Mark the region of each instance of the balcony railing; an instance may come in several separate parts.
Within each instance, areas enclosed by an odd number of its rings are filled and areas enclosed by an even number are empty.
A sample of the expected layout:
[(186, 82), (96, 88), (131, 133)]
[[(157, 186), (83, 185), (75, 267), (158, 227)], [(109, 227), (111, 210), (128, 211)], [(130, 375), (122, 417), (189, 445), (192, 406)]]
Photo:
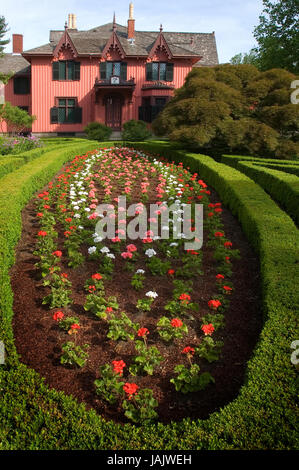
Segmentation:
[(150, 89), (174, 89), (175, 87), (175, 85), (169, 82), (159, 81), (151, 81), (153, 82), (148, 82), (143, 84), (142, 87), (143, 90)]
[(117, 76), (118, 80), (111, 80), (111, 78), (107, 79), (100, 79), (97, 77), (95, 81), (95, 87), (103, 87), (101, 88), (113, 87), (118, 88), (116, 87), (127, 88), (133, 88), (137, 85), (136, 84), (134, 77), (129, 80), (125, 80), (118, 77)]

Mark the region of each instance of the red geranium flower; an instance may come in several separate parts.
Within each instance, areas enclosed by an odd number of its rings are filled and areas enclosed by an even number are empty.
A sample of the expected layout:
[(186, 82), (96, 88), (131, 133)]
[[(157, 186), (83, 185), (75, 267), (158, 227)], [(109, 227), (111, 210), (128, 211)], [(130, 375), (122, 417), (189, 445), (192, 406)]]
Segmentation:
[(137, 334), (139, 337), (143, 337), (149, 334), (149, 330), (147, 328), (143, 327), (144, 328), (140, 328), (137, 333)]
[(216, 237), (223, 237), (224, 235), (224, 233), (222, 232), (215, 232), (214, 235)]
[(123, 360), (115, 361), (116, 360), (112, 361), (113, 367), (114, 372), (120, 375), (124, 374), (123, 373), (123, 368), (127, 366)]
[(211, 300), (208, 302), (208, 306), (213, 309), (217, 309), (218, 307), (222, 305), (220, 301), (218, 300)]
[(226, 286), (223, 286), (223, 288), (226, 292), (228, 295), (232, 290), (232, 288), (228, 286), (224, 285)]
[(64, 313), (60, 311), (58, 311), (54, 313), (53, 318), (55, 321), (59, 321), (60, 320), (64, 317)]
[(228, 241), (227, 240), (224, 244), (225, 247), (228, 248), (232, 247), (232, 242)]
[(220, 279), (218, 280), (224, 279), (224, 275), (220, 274), (217, 274), (216, 277), (216, 279)]
[(59, 250), (57, 250), (55, 251), (51, 254), (57, 257), (61, 257), (62, 256), (62, 252)]
[(191, 298), (189, 294), (184, 293), (180, 295), (179, 299), (183, 301), (189, 301)]
[(102, 276), (98, 273), (93, 274), (92, 277), (91, 275), (92, 279), (98, 280), (102, 279)]
[(178, 328), (182, 326), (183, 324), (184, 323), (180, 320), (181, 319), (175, 318), (171, 320), (171, 326), (174, 326), (172, 327)]
[(185, 347), (182, 351), (182, 354), (188, 354), (193, 355), (195, 353), (195, 349), (189, 346)]
[(75, 323), (71, 325), (71, 329), (73, 330), (77, 330), (80, 329), (80, 325), (79, 325)]
[(126, 248), (128, 252), (133, 252), (137, 251), (137, 247), (133, 244), (131, 244), (126, 247)]
[(45, 231), (39, 231), (38, 234), (39, 237), (43, 237), (47, 236), (47, 232)]
[(210, 324), (203, 325), (201, 328), (205, 335), (211, 335), (214, 331), (215, 329), (211, 322)]
[(175, 270), (173, 269), (169, 269), (168, 272), (169, 275), (173, 275), (175, 272)]
[(123, 387), (123, 389), (128, 395), (128, 399), (130, 400), (135, 393), (136, 393), (139, 388), (139, 386), (137, 384), (133, 383), (125, 383)]

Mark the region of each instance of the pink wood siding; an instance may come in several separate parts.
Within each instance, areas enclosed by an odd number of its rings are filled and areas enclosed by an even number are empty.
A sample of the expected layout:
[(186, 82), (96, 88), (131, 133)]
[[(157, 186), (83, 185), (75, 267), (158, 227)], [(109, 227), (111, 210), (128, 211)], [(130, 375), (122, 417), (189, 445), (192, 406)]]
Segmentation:
[[(80, 81), (52, 81), (52, 62), (47, 58), (34, 58), (32, 61), (32, 111), (38, 118), (33, 127), (33, 132), (39, 133), (42, 132), (80, 132), (86, 124), (94, 119), (94, 83), (98, 68), (97, 66), (98, 60), (86, 58), (80, 59), (81, 65), (81, 74)], [(60, 97), (77, 98), (79, 107), (82, 107), (82, 124), (50, 124), (50, 109), (55, 106), (55, 99)]]
[[(95, 120), (105, 124), (105, 108), (104, 99), (112, 90), (102, 89), (97, 92), (97, 100), (94, 86), (96, 78), (100, 78), (99, 63), (99, 58), (77, 58), (81, 63), (80, 81), (52, 81), (52, 60), (47, 57), (33, 57), (31, 63), (31, 95), (13, 95), (13, 80), (10, 80), (5, 89), (5, 99), (15, 105), (29, 106), (29, 111), (37, 117), (32, 129), (33, 133), (64, 132), (82, 132), (84, 127), (90, 122)], [(123, 99), (122, 118), (122, 123), (132, 119), (138, 119), (138, 109), (141, 105), (143, 96), (170, 96), (174, 93), (172, 89), (142, 89), (143, 86), (153, 82), (146, 82), (146, 59), (131, 58), (126, 60), (127, 64), (127, 79), (134, 78), (136, 85), (133, 95), (129, 90), (118, 90), (116, 85), (112, 91), (122, 95)], [(82, 107), (82, 124), (50, 124), (50, 109), (56, 105), (56, 98), (77, 98), (79, 107)], [(175, 60), (174, 65), (174, 81), (170, 84), (177, 88), (184, 84), (185, 77), (192, 68), (191, 60)], [(61, 55), (59, 59), (70, 59), (68, 51), (66, 55)], [(119, 56), (115, 53), (110, 57), (114, 60), (120, 60)], [(159, 55), (153, 60), (166, 60), (166, 58)]]

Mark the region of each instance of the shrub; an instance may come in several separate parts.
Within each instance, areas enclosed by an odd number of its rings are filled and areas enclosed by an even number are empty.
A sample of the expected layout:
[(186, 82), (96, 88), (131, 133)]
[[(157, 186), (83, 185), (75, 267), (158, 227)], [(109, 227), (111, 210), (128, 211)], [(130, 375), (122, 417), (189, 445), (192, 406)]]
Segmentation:
[(90, 122), (84, 129), (84, 131), (87, 135), (88, 139), (102, 141), (108, 140), (111, 136), (112, 130), (111, 128), (101, 123), (97, 122)]
[(122, 137), (124, 141), (143, 141), (150, 137), (151, 136), (151, 132), (147, 129), (147, 124), (143, 121), (137, 121), (133, 119), (131, 120), (126, 122), (123, 126), (123, 128)]
[(14, 106), (9, 102), (0, 105), (0, 127), (2, 130), (2, 122), (5, 121), (9, 128), (9, 132), (12, 132), (13, 134), (28, 130), (32, 127), (32, 123), (36, 120), (36, 116), (29, 115), (27, 111), (23, 110), (17, 106)]
[(153, 123), (153, 129), (156, 135), (168, 137), (172, 141), (182, 142), (187, 148), (215, 155), (215, 151), (220, 152), (239, 152), (260, 155), (264, 157), (295, 158), (299, 156), (298, 139), (299, 108), (291, 103), (291, 83), (296, 80), (296, 76), (282, 69), (275, 69), (260, 73), (253, 65), (246, 64), (236, 65), (223, 64), (211, 69), (194, 68), (188, 75), (184, 85), (180, 89), (176, 90), (174, 96), (159, 114)]

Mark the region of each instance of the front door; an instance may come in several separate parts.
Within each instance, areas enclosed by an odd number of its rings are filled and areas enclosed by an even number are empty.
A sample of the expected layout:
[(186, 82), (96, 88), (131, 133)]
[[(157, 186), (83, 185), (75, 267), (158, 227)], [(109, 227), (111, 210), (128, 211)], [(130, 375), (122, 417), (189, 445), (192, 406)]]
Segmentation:
[(120, 95), (111, 95), (106, 98), (106, 125), (114, 130), (121, 130), (122, 116), (122, 99)]

